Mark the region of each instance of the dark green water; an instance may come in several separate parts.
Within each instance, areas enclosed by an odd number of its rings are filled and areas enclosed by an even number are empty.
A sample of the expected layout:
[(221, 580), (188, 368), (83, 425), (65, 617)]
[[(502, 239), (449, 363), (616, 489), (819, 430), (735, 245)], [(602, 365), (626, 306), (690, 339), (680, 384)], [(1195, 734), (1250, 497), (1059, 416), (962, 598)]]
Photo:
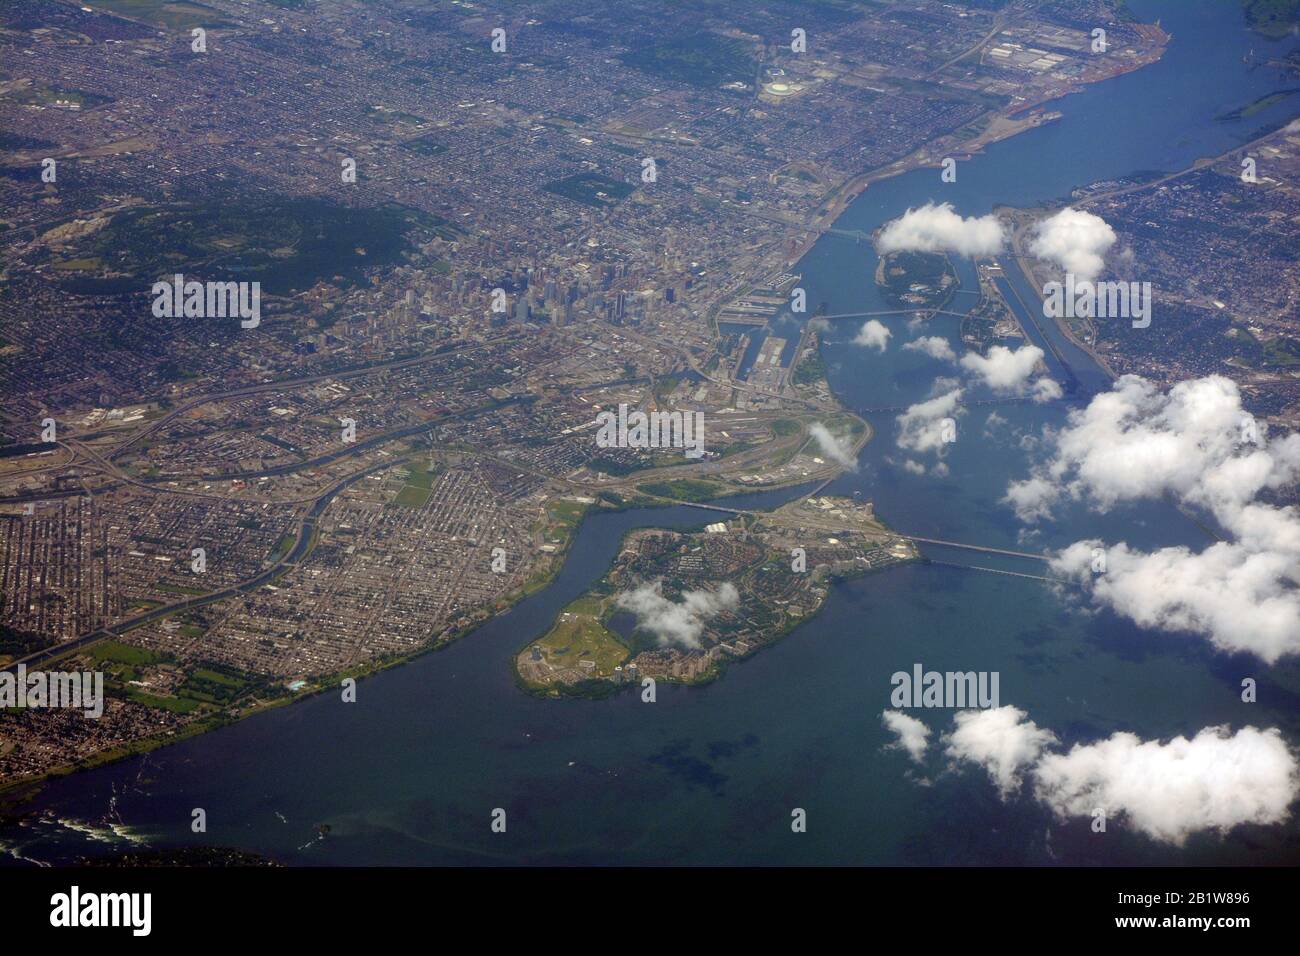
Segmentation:
[[(1039, 582), (940, 565), (909, 566), (839, 586), (820, 617), (704, 689), (662, 687), (653, 706), (630, 694), (601, 702), (535, 700), (513, 687), (509, 659), (608, 567), (624, 531), (638, 525), (699, 525), (703, 513), (683, 508), (591, 517), (583, 526), (561, 574), (552, 585), (451, 648), (362, 682), (356, 705), (323, 696), (147, 756), (54, 783), (35, 801), (51, 818), (0, 833), (17, 856), (55, 860), (125, 849), (129, 836), (154, 846), (199, 843), (239, 846), (294, 864), (529, 863), (1296, 863), (1300, 827), (1240, 828), (1227, 838), (1197, 836), (1184, 848), (1163, 847), (1118, 826), (1098, 841), (1083, 820), (1060, 825), (1026, 795), (1002, 803), (983, 770), (948, 771), (935, 753), (921, 769), (891, 750), (879, 716), (889, 703), (889, 675), (919, 662), (932, 669), (999, 671), (1002, 697), (1071, 744), (1128, 729), (1145, 738), (1192, 733), (1210, 724), (1280, 726), (1290, 741), (1300, 740), (1300, 670), (1211, 653), (1203, 640), (1144, 632), (1108, 614), (1091, 615)], [(1247, 49), (1281, 55), (1295, 43), (1269, 44), (1243, 30), (1237, 4), (1130, 1), (1140, 18), (1161, 20), (1175, 38), (1163, 62), (1054, 104), (1067, 116), (960, 165), (955, 185), (927, 169), (871, 187), (842, 217), (841, 227), (868, 230), (926, 200), (952, 201), (965, 216), (1065, 196), (1075, 186), (1139, 170), (1178, 170), (1197, 157), (1217, 154), (1292, 116), (1286, 101), (1244, 120), (1216, 123), (1213, 118), (1287, 84), (1286, 77), (1240, 63)], [(1065, 405), (998, 407), (1005, 424), (988, 427), (988, 408), (973, 407), (948, 458), (948, 477), (914, 476), (900, 469), (892, 413), (869, 414), (878, 432), (859, 468), (830, 489), (872, 499), (888, 522), (907, 533), (1015, 547), (1020, 526), (998, 499), (1029, 467), (1020, 439), (1064, 418)], [(884, 356), (848, 344), (857, 325), (837, 326), (825, 353), (841, 400), (861, 410), (916, 402), (948, 368), (897, 346), (910, 337), (900, 323)], [(1095, 536), (1140, 546), (1206, 543), (1201, 531), (1169, 507), (1144, 505), (1103, 516), (1068, 511), (1026, 545), (1039, 549)], [(867, 246), (827, 236), (800, 266), (813, 303), (828, 301), (831, 313), (884, 309), (872, 285), (875, 257)], [(1081, 356), (1066, 354), (1084, 389), (1105, 387), (1104, 376)], [(934, 559), (1033, 571), (1010, 562), (930, 549)], [(1261, 702), (1245, 710), (1237, 686), (1245, 674), (1259, 679)], [(488, 819), (496, 806), (508, 809), (508, 832), (491, 834)], [(938, 320), (925, 334), (947, 334), (959, 352), (955, 321)], [(207, 810), (208, 834), (188, 831), (193, 807)], [(808, 811), (808, 833), (790, 832), (793, 807)], [(933, 731), (948, 729), (949, 713), (920, 712)], [(738, 500), (771, 507), (790, 492)]]

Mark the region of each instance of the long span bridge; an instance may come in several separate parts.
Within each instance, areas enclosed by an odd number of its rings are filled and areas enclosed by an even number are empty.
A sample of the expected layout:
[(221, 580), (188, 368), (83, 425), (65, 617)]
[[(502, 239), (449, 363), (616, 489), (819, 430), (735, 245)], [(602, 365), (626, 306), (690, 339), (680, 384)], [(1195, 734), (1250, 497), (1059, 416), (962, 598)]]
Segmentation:
[[(1039, 561), (1045, 563), (1051, 560), (1047, 555), (954, 541), (919, 536), (893, 531), (898, 536), (919, 543), (928, 544)], [(717, 512), (745, 516), (761, 515), (763, 513), (750, 510), (733, 508), (715, 504), (680, 501), (679, 505)], [(824, 482), (818, 489), (825, 487)]]

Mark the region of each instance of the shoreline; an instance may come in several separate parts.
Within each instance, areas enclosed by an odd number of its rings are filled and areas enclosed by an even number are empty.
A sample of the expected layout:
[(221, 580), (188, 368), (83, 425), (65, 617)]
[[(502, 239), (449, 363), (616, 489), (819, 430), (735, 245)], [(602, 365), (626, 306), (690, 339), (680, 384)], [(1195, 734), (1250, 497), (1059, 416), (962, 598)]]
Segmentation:
[[(884, 567), (855, 568), (839, 570), (832, 568), (814, 582), (826, 585), (824, 592), (808, 612), (798, 619), (787, 621), (766, 640), (744, 655), (719, 657), (710, 667), (696, 678), (681, 678), (670, 676), (654, 677), (655, 682), (691, 687), (705, 686), (723, 678), (730, 667), (743, 664), (757, 654), (774, 646), (798, 628), (815, 620), (821, 613), (830, 599), (834, 585), (925, 560), (913, 542), (914, 556), (902, 558)], [(575, 699), (604, 699), (642, 685), (629, 681), (620, 682), (605, 678), (595, 678), (572, 685), (566, 684), (555, 685), (531, 683), (519, 671), (519, 659), (529, 646), (552, 632), (567, 607), (590, 596), (608, 581), (608, 569), (594, 584), (559, 611), (544, 633), (525, 642), (511, 657), (511, 672), (517, 686), (525, 692), (540, 699), (552, 700)], [(620, 539), (620, 548), (630, 535), (641, 529), (633, 528), (624, 532)], [(635, 653), (615, 634), (614, 639), (627, 649), (629, 655)], [(910, 542), (911, 538), (889, 529), (889, 533)], [(773, 512), (755, 512), (760, 516)]]
[(991, 108), (978, 118), (987, 124), (981, 132), (967, 139), (953, 139), (951, 133), (919, 146), (909, 154), (884, 166), (849, 178), (822, 197), (812, 219), (805, 227), (815, 233), (791, 255), (781, 260), (789, 268), (794, 268), (862, 193), (875, 183), (924, 168), (941, 168), (935, 153), (942, 152), (967, 159), (983, 153), (987, 147), (1064, 118), (1064, 112), (1056, 110), (1033, 114), (1034, 111), (1084, 91), (1089, 86), (1140, 70), (1161, 60), (1172, 37), (1157, 24), (1136, 23), (1140, 33), (1150, 37), (1154, 44), (1148, 54), (1118, 70), (1080, 79), (1068, 88), (1037, 100), (1000, 111)]
[[(462, 626), (448, 629), (411, 652), (391, 658), (373, 660), (364, 665), (335, 674), (321, 676), (309, 686), (287, 696), (256, 704), (233, 715), (212, 715), (164, 736), (143, 738), (93, 756), (77, 764), (63, 765), (36, 776), (0, 783), (0, 810), (6, 809), (11, 800), (23, 803), (35, 797), (46, 781), (125, 760), (212, 731), (263, 712), (299, 702), (332, 689), (345, 677), (364, 678), (407, 663), (453, 644), (551, 584), (564, 566), (571, 544), (593, 506), (588, 506), (568, 533), (563, 547), (552, 555), (551, 567), (536, 580), (530, 580), (478, 613), (480, 617)], [(988, 123), (980, 133), (966, 140), (952, 141), (950, 133), (922, 145), (908, 155), (885, 166), (849, 178), (821, 199), (809, 229), (814, 233), (789, 257), (773, 257), (773, 263), (784, 262), (792, 265), (802, 261), (848, 208), (873, 184), (925, 167), (938, 168), (933, 153), (946, 151), (969, 157), (983, 152), (983, 148), (1059, 119), (1064, 113), (1044, 112), (1020, 119), (1016, 116), (1080, 91), (1083, 87), (1147, 66), (1163, 57), (1167, 36), (1153, 51), (1153, 55), (1122, 71), (1086, 80), (1081, 85), (1007, 113), (991, 110), (979, 117)], [(872, 425), (854, 411), (843, 406), (831, 390), (840, 414), (847, 414), (864, 425), (863, 435), (854, 443), (855, 458), (875, 434)], [(822, 472), (811, 476), (737, 491), (741, 494), (757, 494), (822, 480)], [(689, 506), (694, 503), (662, 498), (662, 504), (633, 499), (616, 506), (594, 506), (616, 511), (642, 507)], [(309, 528), (305, 517), (299, 531), (307, 533), (308, 551), (315, 545), (316, 533), (313, 520)], [(831, 468), (827, 483), (842, 475), (844, 469)], [(404, 357), (403, 362), (427, 361), (428, 356)], [(716, 322), (712, 316), (705, 321), (717, 335)], [(50, 660), (79, 649), (70, 647)], [(1114, 377), (1107, 366), (1099, 360), (1101, 367)], [(108, 639), (118, 635), (109, 633), (98, 639)], [(518, 674), (512, 656), (511, 671)], [(272, 387), (273, 382), (251, 388)], [(601, 489), (591, 489), (592, 495), (599, 495)], [(825, 605), (823, 598), (814, 615)], [(299, 549), (297, 541), (289, 554)], [(779, 633), (770, 644), (785, 635)]]
[[(562, 549), (548, 556), (551, 564), (544, 574), (529, 579), (488, 608), (480, 609), (469, 623), (444, 630), (410, 653), (376, 659), (346, 670), (320, 676), (296, 692), (253, 704), (235, 714), (215, 713), (169, 733), (141, 738), (100, 752), (76, 763), (59, 765), (37, 776), (0, 782), (0, 813), (12, 813), (17, 805), (35, 798), (45, 783), (149, 753), (215, 731), (272, 710), (289, 706), (337, 689), (342, 679), (364, 679), (445, 649), (467, 637), (499, 615), (509, 611), (553, 583), (567, 561), (568, 552), (580, 528), (592, 511), (617, 513), (639, 509), (690, 507), (696, 503), (640, 493), (633, 488), (633, 495), (619, 505), (608, 502), (584, 506), (582, 515), (569, 531)], [(827, 477), (823, 472), (753, 488), (736, 488), (709, 500), (720, 500), (738, 495), (774, 492), (804, 484), (833, 480), (843, 472), (839, 468)], [(870, 424), (846, 409), (845, 413), (863, 422), (865, 430), (855, 449), (855, 455), (874, 436)], [(49, 663), (100, 641), (122, 636), (111, 634), (76, 648), (68, 648), (45, 662)], [(599, 496), (601, 489), (593, 489), (592, 496)]]
[[(1002, 205), (993, 208), (994, 215), (1011, 220), (1010, 241), (1011, 253), (1027, 283), (1036, 293), (1040, 310), (1042, 303), (1042, 279), (1030, 261), (1033, 257), (1025, 252), (1023, 243), (1028, 231), (1036, 221), (1068, 208), (1080, 209), (1102, 200), (1161, 187), (1170, 182), (1211, 167), (1220, 162), (1245, 152), (1275, 137), (1282, 127), (1272, 129), (1212, 157), (1199, 157), (1184, 167), (1149, 180), (1102, 192), (1093, 193), (1076, 200), (1071, 199), (1025, 207)], [(1089, 356), (1113, 382), (1119, 377), (1106, 358), (1092, 346), (1081, 340), (1063, 317), (1052, 318), (1054, 325), (1069, 342)]]

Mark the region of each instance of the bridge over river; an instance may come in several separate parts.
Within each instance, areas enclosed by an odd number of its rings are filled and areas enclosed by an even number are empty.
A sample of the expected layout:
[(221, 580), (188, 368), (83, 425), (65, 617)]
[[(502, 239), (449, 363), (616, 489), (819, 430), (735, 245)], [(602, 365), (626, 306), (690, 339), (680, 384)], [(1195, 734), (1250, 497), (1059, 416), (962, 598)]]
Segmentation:
[[(1046, 563), (1052, 559), (1047, 555), (1006, 549), (983, 545), (917, 536), (895, 531), (894, 534), (917, 543), (936, 545), (978, 552), (1033, 560)], [(694, 508), (735, 515), (753, 516), (763, 514), (751, 510), (731, 508), (726, 506), (706, 503), (679, 501), (678, 504)], [(823, 483), (816, 491), (823, 489), (827, 483)]]

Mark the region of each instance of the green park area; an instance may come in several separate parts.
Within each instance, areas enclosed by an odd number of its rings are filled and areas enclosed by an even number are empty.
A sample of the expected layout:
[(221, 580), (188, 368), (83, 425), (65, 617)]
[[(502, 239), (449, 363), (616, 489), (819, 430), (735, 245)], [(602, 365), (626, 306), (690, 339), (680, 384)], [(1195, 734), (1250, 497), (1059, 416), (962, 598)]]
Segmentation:
[(611, 676), (616, 668), (628, 658), (629, 650), (602, 622), (606, 599), (585, 595), (567, 606), (559, 615), (551, 630), (536, 642), (548, 663), (558, 668), (581, 667), (580, 661), (592, 661), (591, 677)]
[(754, 83), (757, 65), (743, 41), (706, 31), (701, 31), (650, 43), (633, 43), (621, 59), (627, 65), (652, 75), (701, 88), (711, 89), (730, 82)]
[(646, 494), (669, 498), (680, 501), (702, 502), (722, 496), (730, 490), (726, 486), (716, 482), (697, 479), (675, 479), (673, 480), (648, 483), (638, 486), (638, 490)]
[(266, 196), (254, 199), (239, 197), (131, 208), (115, 214), (107, 226), (78, 240), (76, 252), (64, 259), (62, 283), (72, 291), (88, 294), (112, 292), (120, 286), (132, 288), (177, 274), (200, 276), (238, 275), (245, 281), (260, 283), (262, 295), (285, 295), (303, 291), (322, 281), (341, 281), (346, 285), (362, 283), (368, 270), (394, 265), (412, 248), (416, 235), (449, 237), (456, 232), (438, 217), (397, 205), (353, 209), (320, 199)]
[(413, 464), (410, 468), (405, 482), (394, 500), (394, 504), (403, 507), (417, 509), (423, 507), (429, 499), (434, 480), (441, 471), (438, 467), (425, 464)]
[(631, 184), (594, 173), (579, 173), (546, 184), (543, 188), (548, 192), (589, 205), (599, 207), (613, 204), (633, 193), (634, 188)]

